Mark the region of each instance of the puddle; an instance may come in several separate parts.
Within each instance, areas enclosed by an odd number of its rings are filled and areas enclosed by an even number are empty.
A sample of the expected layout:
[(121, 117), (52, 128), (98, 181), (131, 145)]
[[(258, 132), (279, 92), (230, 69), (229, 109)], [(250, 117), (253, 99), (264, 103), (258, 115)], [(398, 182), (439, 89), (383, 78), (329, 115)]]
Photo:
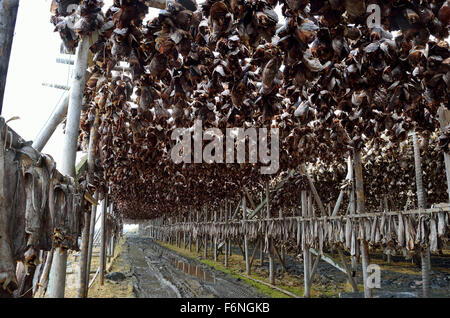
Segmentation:
[(215, 275), (211, 276), (211, 274), (206, 272), (201, 266), (196, 266), (179, 260), (175, 258), (171, 258), (171, 262), (174, 267), (183, 272), (191, 276), (193, 276), (206, 282), (216, 283), (216, 279)]

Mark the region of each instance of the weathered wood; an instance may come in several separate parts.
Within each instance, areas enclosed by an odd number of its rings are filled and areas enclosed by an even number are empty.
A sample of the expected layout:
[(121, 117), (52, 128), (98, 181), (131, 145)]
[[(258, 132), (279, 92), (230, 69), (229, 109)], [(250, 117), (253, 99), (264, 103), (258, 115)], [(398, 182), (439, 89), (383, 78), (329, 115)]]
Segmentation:
[[(366, 212), (365, 205), (365, 199), (363, 178), (361, 158), (360, 150), (354, 150), (354, 161), (355, 181), (356, 203), (357, 214), (362, 214)], [(362, 267), (364, 287), (364, 294), (365, 298), (371, 298), (372, 294), (371, 289), (367, 285), (367, 279), (368, 275), (367, 270), (367, 266), (369, 265), (368, 254), (368, 247), (366, 241), (362, 240), (360, 243), (360, 248), (362, 260)]]
[(259, 237), (257, 241), (255, 244), (252, 254), (251, 259), (249, 264), (250, 270), (251, 272), (251, 268), (256, 254), (256, 250), (257, 252), (259, 245), (260, 247), (261, 241)]
[(315, 201), (321, 212), (322, 217), (323, 216), (328, 215), (328, 214), (325, 209), (318, 193), (314, 185), (313, 181), (306, 168), (304, 164), (302, 166), (302, 171), (306, 176), (312, 193)]
[(351, 271), (346, 261), (345, 260), (343, 252), (341, 248), (338, 248), (338, 253), (342, 263), (345, 269), (345, 271), (347, 275), (348, 280), (352, 287), (352, 291), (355, 292), (359, 291), (358, 290), (357, 284), (353, 278)]
[(91, 217), (90, 213), (83, 212), (84, 222), (82, 233), (82, 239), (80, 251), (79, 270), (79, 276), (78, 278), (79, 282), (77, 294), (77, 298), (85, 298), (86, 296), (87, 283), (86, 279), (87, 273), (87, 263), (88, 257), (89, 241), (90, 221), (90, 217)]
[(42, 86), (46, 87), (53, 88), (66, 91), (70, 91), (70, 87), (65, 85), (52, 83), (43, 82), (42, 85)]
[(38, 287), (36, 292), (34, 295), (35, 298), (39, 297), (43, 297), (47, 288), (49, 274), (53, 259), (53, 248), (51, 251), (47, 252), (47, 255), (43, 271), (41, 276), (39, 280)]
[[(204, 249), (203, 256), (206, 260), (207, 256), (207, 234), (204, 234)], [(206, 208), (205, 209), (205, 220), (208, 221), (208, 212)]]
[(16, 22), (19, 3), (19, 0), (3, 0), (0, 4), (0, 114), (2, 113), (3, 103), (5, 92), (6, 83), (9, 64), (13, 40)]
[[(444, 130), (446, 126), (450, 124), (450, 111), (443, 107), (440, 107), (438, 111), (441, 131), (443, 131)], [(450, 203), (450, 154), (444, 151), (444, 159), (446, 175), (447, 185), (447, 189), (449, 201)]]
[(310, 277), (309, 276), (309, 281), (312, 283), (314, 276), (316, 272), (321, 259), (321, 255), (320, 254), (316, 256), (313, 266), (311, 270)]
[(109, 194), (105, 194), (104, 197), (102, 209), (101, 224), (101, 234), (100, 255), (100, 274), (99, 279), (100, 285), (104, 285), (104, 275), (106, 264), (106, 218), (109, 202)]
[[(253, 219), (259, 212), (267, 203), (267, 197), (263, 199), (262, 198), (260, 203), (249, 216), (248, 219)], [(294, 169), (293, 169), (289, 171), (288, 176), (287, 176), (281, 181), (276, 186), (273, 190), (274, 191), (276, 191), (283, 187), (284, 185), (294, 173)]]
[[(214, 261), (217, 262), (217, 251), (218, 253), (217, 244), (217, 235), (214, 235)], [(218, 222), (217, 221), (217, 212), (218, 211), (214, 210), (214, 223)]]
[[(244, 251), (244, 255), (246, 266), (246, 271), (247, 275), (250, 275), (251, 272), (250, 263), (248, 252), (248, 242), (247, 235), (244, 235), (244, 248), (243, 246)], [(245, 222), (246, 216), (246, 197), (247, 196), (243, 195), (242, 202), (243, 219)]]
[(95, 274), (90, 282), (88, 286), (89, 289), (93, 284), (100, 271), (100, 265), (97, 269), (96, 273)]
[(310, 248), (309, 251), (316, 256), (321, 255), (321, 259), (334, 267), (344, 273), (346, 273), (344, 266), (337, 261), (332, 258), (332, 257), (325, 253), (320, 254), (318, 251), (312, 248)]
[(361, 241), (360, 247), (361, 251), (362, 266), (363, 270), (364, 291), (364, 297), (367, 298), (371, 298), (372, 296), (372, 289), (367, 286), (367, 282), (368, 278), (367, 268), (369, 264), (368, 245), (366, 241)]
[[(228, 249), (228, 239), (225, 239), (225, 243), (224, 256), (225, 254), (224, 263), (225, 267), (228, 267), (228, 258), (229, 254)], [(225, 204), (225, 210), (224, 212), (225, 224), (228, 224), (228, 211), (226, 203)]]
[[(304, 278), (304, 295), (305, 299), (310, 297), (310, 291), (311, 287), (310, 280), (310, 259), (309, 246), (304, 245), (302, 248), (303, 248), (303, 256)], [(308, 210), (307, 195), (306, 191), (301, 191), (301, 202), (302, 216), (307, 218), (308, 214)], [(304, 239), (306, 230), (305, 228), (305, 224), (303, 222), (302, 227), (302, 236)]]
[(44, 126), (41, 130), (38, 135), (33, 142), (32, 147), (41, 152), (53, 134), (59, 124), (63, 121), (66, 116), (69, 103), (69, 93), (65, 93), (64, 96), (55, 108)]
[[(76, 55), (76, 63), (72, 86), (70, 94), (67, 117), (66, 130), (63, 147), (64, 158), (62, 162), (61, 169), (62, 174), (75, 177), (75, 164), (77, 147), (79, 132), (80, 118), (82, 106), (82, 101), (86, 79), (85, 75), (88, 64), (89, 42), (89, 37), (84, 35), (79, 42)], [(58, 248), (55, 251), (53, 265), (51, 271), (49, 289), (49, 296), (52, 298), (64, 298), (65, 289), (67, 254), (65, 250)]]
[(241, 275), (244, 276), (246, 278), (254, 281), (272, 288), (281, 292), (285, 294), (294, 298), (301, 298), (301, 297), (295, 294), (278, 287), (272, 284), (256, 279), (246, 275)]
[[(418, 209), (426, 209), (426, 198), (425, 191), (422, 178), (421, 157), (420, 150), (417, 136), (416, 132), (412, 132), (413, 140), (414, 159), (415, 165), (415, 173), (417, 193), (418, 205)], [(431, 266), (428, 255), (430, 252), (428, 247), (424, 250), (420, 251), (421, 260), (422, 264), (422, 282), (423, 298), (430, 298), (430, 268)]]
[[(270, 284), (274, 285), (275, 281), (274, 274), (274, 265), (273, 246), (273, 242), (271, 237), (268, 237), (267, 228), (266, 230), (266, 241), (268, 241), (268, 247), (269, 267), (269, 280)], [(266, 208), (267, 206), (266, 215), (267, 219), (270, 219), (271, 216), (270, 211), (270, 199), (269, 182), (266, 182), (266, 201), (267, 203)]]
[(280, 264), (281, 264), (284, 271), (287, 272), (286, 264), (285, 263), (278, 249), (274, 243), (273, 248), (274, 252), (275, 250), (275, 255), (276, 253), (278, 260), (279, 258)]
[[(341, 189), (340, 193), (336, 202), (335, 206), (331, 215), (334, 216), (336, 216), (338, 212), (343, 199), (344, 195), (346, 189)], [(353, 176), (352, 169), (353, 169), (351, 161), (351, 157), (349, 155), (347, 162), (347, 173), (346, 180), (352, 180)]]

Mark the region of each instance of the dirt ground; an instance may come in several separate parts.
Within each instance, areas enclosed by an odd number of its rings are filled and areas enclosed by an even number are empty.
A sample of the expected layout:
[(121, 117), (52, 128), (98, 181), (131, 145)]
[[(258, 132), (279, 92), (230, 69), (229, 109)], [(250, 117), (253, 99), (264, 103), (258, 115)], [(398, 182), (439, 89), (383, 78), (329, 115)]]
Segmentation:
[[(234, 245), (227, 269), (223, 265), (225, 256), (219, 253), (218, 262), (213, 262), (210, 249), (206, 259), (203, 258), (203, 250), (196, 254), (195, 247), (191, 251), (134, 234), (128, 234), (122, 240), (107, 267), (107, 273), (118, 272), (125, 274), (125, 279), (118, 282), (106, 279), (104, 285), (100, 287), (98, 276), (89, 290), (89, 298), (161, 298), (206, 298), (210, 297), (229, 298), (289, 297), (284, 293), (248, 279), (244, 273), (245, 263), (239, 248)], [(369, 262), (381, 265), (381, 289), (373, 291), (375, 297), (390, 297), (394, 293), (400, 293), (412, 297), (421, 297), (421, 268), (400, 256), (392, 257), (392, 264), (387, 266), (381, 255), (374, 254)], [(345, 274), (327, 263), (321, 261), (314, 277), (311, 292), (311, 297), (358, 297), (357, 293), (353, 295)], [(287, 272), (283, 270), (281, 265), (275, 257), (275, 284), (284, 290), (303, 297), (303, 265), (300, 259), (292, 254), (286, 254)], [(432, 258), (431, 285), (431, 296), (450, 298), (450, 255), (446, 252), (440, 256)], [(76, 297), (76, 292), (78, 273), (78, 260), (77, 253), (71, 253), (68, 259), (68, 271), (66, 289), (66, 297)], [(252, 278), (268, 283), (268, 261), (267, 255), (261, 265), (258, 252), (252, 267)], [(90, 279), (91, 281), (99, 264), (98, 249), (94, 249)], [(361, 270), (359, 265), (356, 277), (359, 290), (363, 291)], [(249, 251), (251, 255), (253, 251), (251, 244)]]
[(160, 245), (149, 238), (144, 238), (136, 236), (128, 236), (125, 243), (123, 257), (125, 261), (129, 261), (133, 278), (133, 291), (137, 298), (212, 298), (216, 297), (221, 298), (260, 298), (265, 296), (241, 280), (203, 264), (197, 260), (185, 257), (177, 253)]
[[(123, 260), (123, 249), (125, 241), (124, 237), (115, 251), (115, 255), (111, 258), (106, 267), (106, 273), (119, 272), (124, 273), (127, 279), (117, 282), (107, 279), (104, 280), (104, 284), (102, 287), (99, 283), (99, 279), (98, 274), (92, 286), (89, 288), (88, 295), (89, 298), (134, 298), (130, 268), (129, 264)], [(79, 263), (79, 253), (71, 253), (68, 257), (68, 266), (66, 280), (65, 298), (75, 298), (77, 294)], [(91, 265), (91, 271), (89, 281), (90, 283), (93, 278), (99, 265), (99, 249), (94, 247)]]

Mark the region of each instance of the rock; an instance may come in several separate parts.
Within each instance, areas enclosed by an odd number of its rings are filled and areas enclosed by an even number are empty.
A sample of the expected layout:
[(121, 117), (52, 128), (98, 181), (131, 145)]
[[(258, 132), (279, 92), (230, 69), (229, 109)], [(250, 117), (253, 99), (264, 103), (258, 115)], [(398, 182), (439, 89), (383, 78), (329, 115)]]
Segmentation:
[(106, 274), (105, 277), (107, 279), (116, 282), (124, 280), (126, 277), (123, 273), (119, 272), (111, 272), (113, 273)]

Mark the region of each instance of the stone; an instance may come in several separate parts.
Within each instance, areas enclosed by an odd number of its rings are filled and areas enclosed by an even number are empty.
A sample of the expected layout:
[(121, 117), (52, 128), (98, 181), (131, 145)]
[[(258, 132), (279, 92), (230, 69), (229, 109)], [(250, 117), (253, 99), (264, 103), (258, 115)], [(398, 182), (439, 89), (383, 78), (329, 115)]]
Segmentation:
[(119, 272), (113, 272), (105, 275), (105, 278), (112, 281), (116, 282), (121, 281), (125, 279), (126, 279), (126, 277), (123, 273)]

